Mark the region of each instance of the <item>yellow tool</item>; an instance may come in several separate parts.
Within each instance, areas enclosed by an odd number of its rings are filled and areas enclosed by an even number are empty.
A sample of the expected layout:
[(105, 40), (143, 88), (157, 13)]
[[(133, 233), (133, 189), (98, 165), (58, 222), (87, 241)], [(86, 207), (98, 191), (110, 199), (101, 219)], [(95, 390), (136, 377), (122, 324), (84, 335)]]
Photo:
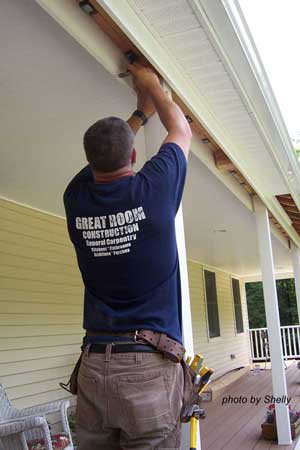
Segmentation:
[(203, 359), (202, 355), (198, 354), (196, 354), (193, 359), (191, 364), (190, 365), (191, 369), (195, 372), (196, 375), (198, 373), (201, 367), (203, 360)]
[[(199, 386), (199, 396), (206, 389), (210, 381), (210, 379), (215, 370), (207, 367), (202, 367), (203, 359), (202, 355), (196, 354), (193, 359), (190, 365), (195, 374), (194, 384)], [(205, 417), (205, 413), (203, 409), (198, 406), (200, 405), (196, 404), (192, 406), (190, 413), (190, 450), (196, 450), (197, 432), (198, 424), (198, 420)], [(189, 364), (191, 360), (191, 357), (187, 357), (187, 364)]]
[(197, 436), (197, 430), (198, 420), (196, 417), (192, 417), (191, 419), (190, 426), (190, 450), (197, 450), (197, 442), (196, 444)]
[(209, 382), (211, 376), (213, 375), (214, 371), (213, 369), (207, 367), (203, 367), (200, 372), (201, 379), (200, 380), (199, 387), (200, 385), (199, 395), (202, 393), (207, 386)]

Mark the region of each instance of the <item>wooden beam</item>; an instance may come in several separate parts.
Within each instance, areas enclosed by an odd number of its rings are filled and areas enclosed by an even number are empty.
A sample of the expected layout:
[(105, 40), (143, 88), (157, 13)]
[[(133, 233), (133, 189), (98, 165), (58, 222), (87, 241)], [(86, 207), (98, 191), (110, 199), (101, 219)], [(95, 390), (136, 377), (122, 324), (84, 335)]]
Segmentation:
[(221, 170), (227, 170), (231, 171), (235, 169), (235, 167), (231, 160), (230, 160), (222, 150), (218, 148), (219, 149), (214, 150), (214, 157), (215, 163), (217, 168)]

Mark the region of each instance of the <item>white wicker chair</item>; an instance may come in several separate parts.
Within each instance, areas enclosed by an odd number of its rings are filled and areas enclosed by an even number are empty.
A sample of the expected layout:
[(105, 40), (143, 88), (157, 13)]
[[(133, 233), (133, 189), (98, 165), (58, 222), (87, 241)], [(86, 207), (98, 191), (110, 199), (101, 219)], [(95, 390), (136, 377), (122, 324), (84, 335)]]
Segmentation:
[(19, 419), (16, 421), (11, 422), (9, 421), (0, 423), (0, 448), (4, 450), (28, 450), (26, 435), (30, 430), (40, 430), (42, 436), (44, 440), (46, 450), (52, 450), (51, 438), (48, 425), (46, 419), (43, 417), (33, 417), (31, 418), (23, 419)]
[(37, 439), (44, 439), (46, 450), (53, 450), (50, 432), (48, 424), (46, 420), (46, 415), (56, 412), (60, 412), (62, 427), (62, 431), (67, 437), (69, 441), (69, 445), (63, 450), (74, 450), (71, 434), (67, 417), (67, 410), (70, 405), (68, 401), (59, 401), (33, 407), (25, 408), (20, 410), (12, 406), (1, 383), (0, 385), (0, 450), (2, 444), (3, 450), (28, 450), (27, 442)]

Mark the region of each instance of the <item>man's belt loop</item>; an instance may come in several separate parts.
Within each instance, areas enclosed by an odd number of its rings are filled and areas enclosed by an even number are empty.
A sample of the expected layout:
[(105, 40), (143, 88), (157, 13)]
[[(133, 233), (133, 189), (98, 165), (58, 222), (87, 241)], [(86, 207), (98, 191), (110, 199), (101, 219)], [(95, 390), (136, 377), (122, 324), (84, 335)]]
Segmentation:
[(112, 346), (115, 344), (113, 343), (110, 343), (106, 346), (105, 357), (104, 361), (106, 362), (109, 362), (111, 358)]

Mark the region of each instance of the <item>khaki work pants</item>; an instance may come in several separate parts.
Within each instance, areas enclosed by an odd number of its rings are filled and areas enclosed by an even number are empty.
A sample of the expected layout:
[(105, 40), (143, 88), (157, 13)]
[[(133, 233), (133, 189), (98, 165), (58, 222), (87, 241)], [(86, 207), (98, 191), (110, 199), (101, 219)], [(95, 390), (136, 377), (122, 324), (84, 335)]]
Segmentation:
[(88, 352), (86, 347), (78, 376), (78, 396), (76, 418), (76, 428), (78, 443), (78, 450), (174, 450), (180, 449), (180, 423), (179, 416), (182, 405), (183, 391), (183, 373), (181, 364), (175, 363), (165, 358), (159, 353), (111, 353), (107, 350), (106, 354)]

